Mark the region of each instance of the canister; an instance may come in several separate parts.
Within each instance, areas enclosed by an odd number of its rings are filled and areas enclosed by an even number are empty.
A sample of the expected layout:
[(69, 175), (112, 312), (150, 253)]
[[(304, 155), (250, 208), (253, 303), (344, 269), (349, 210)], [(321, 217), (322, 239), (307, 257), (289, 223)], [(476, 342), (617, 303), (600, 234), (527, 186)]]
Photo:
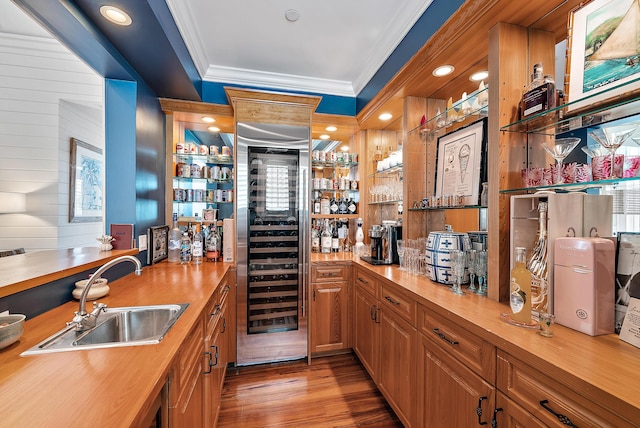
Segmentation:
[(210, 155), (213, 156), (219, 156), (219, 147), (215, 145), (210, 145), (209, 150)]
[(173, 191), (173, 197), (174, 201), (180, 202), (184, 201), (184, 190), (180, 188), (174, 188)]
[(223, 146), (221, 150), (222, 157), (223, 156), (230, 156), (231, 154), (230, 147), (227, 146)]
[(210, 171), (211, 178), (215, 180), (219, 180), (220, 178), (220, 167), (216, 165), (211, 167), (211, 173)]
[(176, 170), (177, 168), (176, 175), (179, 177), (190, 177), (191, 175), (191, 169), (190, 165), (184, 162), (180, 162), (176, 164)]
[[(434, 232), (430, 232), (427, 239), (425, 255), (428, 277), (433, 281), (445, 284), (453, 284), (454, 280), (454, 276), (452, 270), (452, 265), (449, 254), (451, 250), (461, 250), (465, 251), (471, 249), (471, 245), (469, 237), (467, 233), (461, 233), (450, 231), (438, 231)], [(466, 283), (470, 280), (465, 268), (465, 274), (462, 283)]]
[(193, 189), (184, 189), (185, 195), (185, 201), (189, 202), (193, 202), (194, 197), (194, 193)]
[(177, 142), (176, 145), (176, 153), (181, 154), (183, 154), (185, 151), (184, 143), (181, 142)]
[(190, 165), (190, 169), (191, 177), (194, 178), (202, 178), (202, 170), (200, 165), (194, 163)]
[(222, 189), (217, 189), (215, 192), (215, 201), (218, 202), (222, 202), (223, 197), (223, 193)]
[(199, 145), (198, 147), (199, 155), (208, 155), (209, 153), (209, 147), (206, 145)]
[(205, 190), (203, 189), (195, 189), (194, 192), (194, 202), (203, 202), (205, 199)]

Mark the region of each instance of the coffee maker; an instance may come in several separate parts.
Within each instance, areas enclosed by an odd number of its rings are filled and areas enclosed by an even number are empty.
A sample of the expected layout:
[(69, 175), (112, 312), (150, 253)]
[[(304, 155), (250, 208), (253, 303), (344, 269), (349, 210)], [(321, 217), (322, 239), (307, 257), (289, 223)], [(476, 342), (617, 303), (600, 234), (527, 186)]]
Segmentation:
[(397, 240), (402, 238), (402, 227), (398, 226), (396, 222), (390, 222), (386, 221), (381, 225), (373, 225), (369, 231), (369, 235), (371, 242), (370, 256), (363, 256), (361, 259), (375, 265), (399, 264), (399, 257), (397, 251)]

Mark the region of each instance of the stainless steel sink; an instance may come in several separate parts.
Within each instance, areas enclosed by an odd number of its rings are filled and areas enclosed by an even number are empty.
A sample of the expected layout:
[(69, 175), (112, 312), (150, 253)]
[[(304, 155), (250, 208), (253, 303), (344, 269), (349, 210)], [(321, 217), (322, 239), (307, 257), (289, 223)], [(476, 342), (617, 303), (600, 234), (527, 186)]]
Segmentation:
[(26, 355), (87, 349), (155, 344), (159, 343), (188, 306), (188, 304), (171, 304), (165, 305), (107, 308), (98, 315), (95, 327), (85, 331), (79, 332), (72, 326), (66, 328), (48, 338), (21, 354)]

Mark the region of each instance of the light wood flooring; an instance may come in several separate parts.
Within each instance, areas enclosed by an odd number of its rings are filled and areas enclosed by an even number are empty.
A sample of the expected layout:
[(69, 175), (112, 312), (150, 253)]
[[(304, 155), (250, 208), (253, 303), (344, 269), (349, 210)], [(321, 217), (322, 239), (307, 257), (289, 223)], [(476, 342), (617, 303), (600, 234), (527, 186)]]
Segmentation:
[(315, 358), (309, 366), (305, 360), (283, 363), (277, 363), (228, 369), (222, 393), (222, 400), (218, 427), (266, 428), (285, 427), (359, 427), (394, 428), (402, 426), (354, 354), (336, 356)]

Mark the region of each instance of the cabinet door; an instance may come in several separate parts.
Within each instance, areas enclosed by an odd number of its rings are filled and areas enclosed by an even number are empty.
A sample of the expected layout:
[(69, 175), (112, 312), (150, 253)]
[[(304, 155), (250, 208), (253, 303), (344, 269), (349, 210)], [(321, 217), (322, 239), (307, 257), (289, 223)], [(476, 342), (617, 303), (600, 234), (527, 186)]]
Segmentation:
[(312, 352), (332, 351), (344, 349), (348, 346), (347, 341), (347, 300), (346, 283), (342, 282), (334, 282), (330, 283), (313, 283), (312, 321), (311, 319), (311, 348)]
[(532, 415), (521, 407), (508, 398), (501, 392), (497, 392), (496, 397), (496, 408), (494, 416), (497, 426), (501, 428), (543, 428), (547, 426), (545, 425)]
[(415, 390), (416, 386), (415, 365), (409, 363), (415, 353), (417, 337), (417, 331), (412, 325), (387, 308), (381, 310), (380, 325), (380, 358), (379, 387), (403, 423), (405, 427), (415, 426), (414, 406), (415, 400)]
[(378, 312), (377, 300), (367, 292), (363, 290), (360, 286), (356, 286), (354, 296), (355, 301), (354, 308), (354, 349), (360, 360), (374, 381), (377, 381), (377, 375), (379, 356), (379, 326), (377, 322), (379, 316)]
[(417, 378), (418, 400), (417, 406), (418, 411), (418, 426), (434, 428), (441, 427), (446, 428), (478, 426), (479, 422), (489, 422), (492, 418), (495, 401), (495, 389), (481, 378), (449, 354), (435, 342), (423, 334), (418, 334), (418, 374)]
[(172, 426), (188, 427), (196, 427), (203, 426), (203, 377), (201, 372), (197, 377), (192, 389), (189, 394), (184, 397), (184, 400), (180, 402), (178, 407), (172, 418), (173, 421)]

